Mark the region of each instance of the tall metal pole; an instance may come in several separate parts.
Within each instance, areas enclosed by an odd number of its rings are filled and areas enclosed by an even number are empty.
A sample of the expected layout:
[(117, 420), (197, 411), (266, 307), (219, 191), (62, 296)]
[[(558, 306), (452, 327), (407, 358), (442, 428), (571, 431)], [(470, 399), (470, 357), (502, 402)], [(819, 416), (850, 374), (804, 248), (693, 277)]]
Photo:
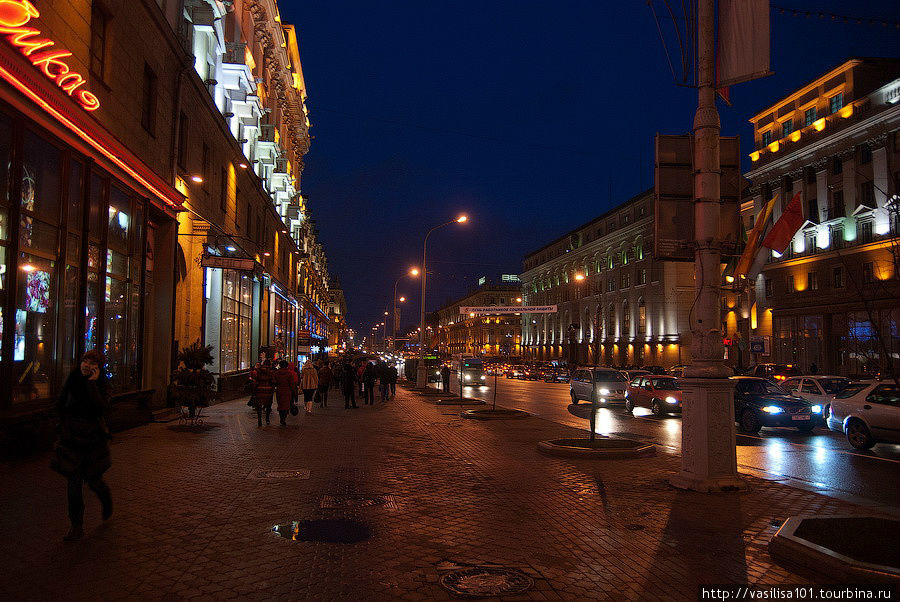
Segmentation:
[(425, 302), (427, 266), (426, 265), (427, 241), (432, 229), (426, 234), (423, 244), (423, 253), (421, 273), (421, 304), (420, 321), (419, 344), (419, 359), (417, 367), (416, 387), (420, 388), (427, 388), (427, 379), (425, 363), (425, 351), (424, 347), (425, 333)]
[(720, 213), (720, 120), (715, 104), (715, 0), (698, 0), (698, 106), (694, 120), (695, 206), (695, 278), (696, 296), (691, 322), (692, 364), (686, 368), (683, 386), (687, 400), (683, 409), (682, 440), (682, 471), (670, 480), (677, 487), (705, 492), (729, 490), (742, 487), (737, 471), (734, 412), (733, 407), (733, 382), (728, 379), (730, 372), (724, 361), (720, 314), (721, 256), (718, 232)]
[(395, 281), (393, 293), (393, 302), (392, 325), (392, 347), (396, 347), (397, 319), (397, 287), (402, 276)]

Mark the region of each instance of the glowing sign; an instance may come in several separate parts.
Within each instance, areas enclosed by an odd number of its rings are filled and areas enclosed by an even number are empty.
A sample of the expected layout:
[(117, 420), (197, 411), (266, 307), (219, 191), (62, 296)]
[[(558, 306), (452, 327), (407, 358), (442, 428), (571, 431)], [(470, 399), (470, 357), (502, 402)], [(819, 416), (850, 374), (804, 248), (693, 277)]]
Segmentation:
[(87, 82), (82, 75), (71, 70), (69, 66), (63, 59), (72, 56), (71, 52), (62, 49), (46, 50), (55, 45), (52, 40), (38, 37), (42, 33), (38, 30), (24, 25), (41, 15), (29, 0), (0, 0), (0, 34), (5, 34), (9, 42), (20, 50), (34, 66), (38, 68), (87, 111), (96, 110), (100, 105), (98, 98), (90, 91), (78, 89)]

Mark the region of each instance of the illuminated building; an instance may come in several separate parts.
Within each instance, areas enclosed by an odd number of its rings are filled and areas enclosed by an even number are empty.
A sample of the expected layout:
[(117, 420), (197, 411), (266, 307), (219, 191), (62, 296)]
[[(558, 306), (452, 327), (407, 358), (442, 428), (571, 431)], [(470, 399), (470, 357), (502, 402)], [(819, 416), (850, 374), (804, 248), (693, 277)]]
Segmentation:
[(805, 371), (814, 363), (820, 372), (852, 374), (890, 370), (900, 359), (900, 282), (898, 278), (898, 194), (900, 146), (900, 59), (851, 59), (826, 73), (752, 117), (756, 150), (751, 154), (752, 168), (746, 175), (752, 182), (753, 214), (758, 214), (764, 202), (779, 192), (781, 202), (776, 204), (775, 220), (795, 193), (801, 192), (804, 222), (783, 256), (772, 254), (755, 283), (750, 315), (752, 334), (770, 338), (770, 354), (758, 356), (757, 360), (796, 364)]
[(459, 299), (438, 309), (428, 322), (428, 327), (432, 329), (427, 338), (431, 341), (430, 347), (445, 355), (462, 355), (481, 357), (521, 357), (521, 316), (514, 313), (480, 316), (460, 314), (459, 308), (463, 306), (507, 306), (520, 304), (516, 300), (520, 295), (519, 285), (510, 282), (508, 278), (498, 283), (481, 278), (478, 287)]
[(530, 305), (558, 305), (558, 314), (523, 314), (522, 338), (526, 357), (533, 360), (564, 360), (569, 363), (594, 363), (613, 366), (636, 365), (661, 365), (666, 367), (690, 362), (688, 316), (694, 288), (692, 263), (660, 260), (653, 258), (653, 190), (647, 190), (526, 256), (521, 277), (523, 303)]
[(303, 354), (299, 334), (309, 329), (311, 342), (327, 340), (327, 261), (299, 189), (303, 155), (309, 146), (306, 94), (294, 27), (281, 23), (274, 0), (260, 0), (115, 3), (120, 14), (88, 0), (53, 3), (4, 2), (0, 28), (0, 183), (7, 192), (0, 200), (0, 445), (11, 430), (43, 424), (65, 377), (86, 349), (99, 349), (106, 355), (113, 396), (112, 427), (124, 415), (148, 417), (151, 409), (164, 407), (176, 349), (197, 340), (213, 346), (220, 394), (237, 393), (261, 347), (293, 359)]
[(328, 291), (329, 302), (328, 303), (328, 312), (330, 323), (328, 331), (328, 344), (331, 349), (338, 350), (342, 350), (346, 349), (350, 333), (347, 323), (347, 308), (344, 293), (339, 281), (334, 277), (332, 277)]

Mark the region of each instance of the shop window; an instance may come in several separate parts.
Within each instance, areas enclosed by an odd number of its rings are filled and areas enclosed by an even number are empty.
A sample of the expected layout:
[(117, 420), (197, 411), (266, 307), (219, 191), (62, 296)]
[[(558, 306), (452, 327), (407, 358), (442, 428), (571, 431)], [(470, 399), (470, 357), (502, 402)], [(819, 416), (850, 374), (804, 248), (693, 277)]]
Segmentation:
[(221, 350), (222, 372), (226, 373), (250, 369), (250, 342), (252, 307), (252, 280), (248, 274), (232, 270), (223, 270), (223, 303), (221, 337)]

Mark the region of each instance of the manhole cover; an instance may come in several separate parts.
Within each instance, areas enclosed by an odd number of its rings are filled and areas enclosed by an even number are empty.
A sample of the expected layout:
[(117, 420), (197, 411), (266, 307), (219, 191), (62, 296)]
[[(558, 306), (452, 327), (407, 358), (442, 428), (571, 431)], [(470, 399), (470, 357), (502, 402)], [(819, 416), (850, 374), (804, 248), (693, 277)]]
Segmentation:
[(520, 594), (533, 586), (533, 579), (523, 572), (517, 569), (485, 567), (475, 567), (451, 572), (442, 576), (440, 580), (441, 584), (444, 588), (457, 595), (471, 598), (504, 595)]
[(371, 534), (369, 527), (361, 522), (345, 519), (326, 519), (320, 520), (293, 521), (287, 524), (275, 525), (272, 530), (281, 537), (295, 541), (313, 541), (333, 543), (356, 543), (370, 538)]
[(250, 478), (260, 479), (277, 478), (282, 479), (286, 478), (305, 479), (309, 479), (310, 475), (310, 469), (287, 469), (269, 470), (261, 469), (254, 472), (250, 475)]
[(320, 504), (320, 508), (329, 509), (362, 508), (379, 506), (394, 509), (396, 509), (396, 504), (392, 495), (365, 496), (363, 495), (324, 495)]

